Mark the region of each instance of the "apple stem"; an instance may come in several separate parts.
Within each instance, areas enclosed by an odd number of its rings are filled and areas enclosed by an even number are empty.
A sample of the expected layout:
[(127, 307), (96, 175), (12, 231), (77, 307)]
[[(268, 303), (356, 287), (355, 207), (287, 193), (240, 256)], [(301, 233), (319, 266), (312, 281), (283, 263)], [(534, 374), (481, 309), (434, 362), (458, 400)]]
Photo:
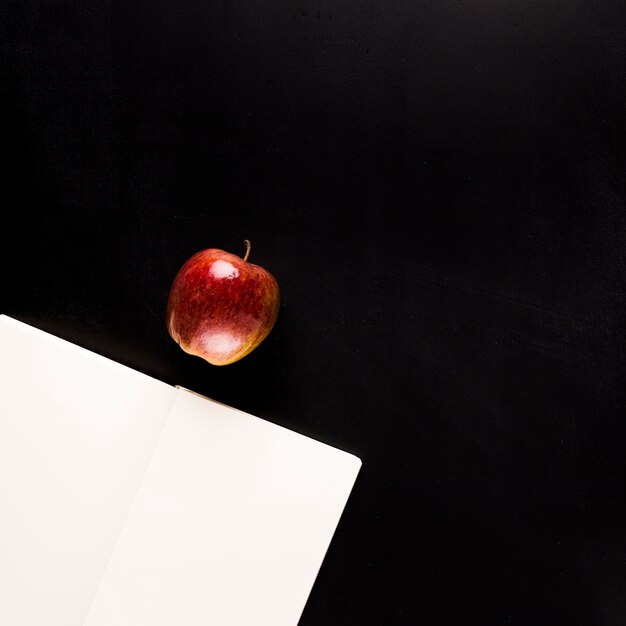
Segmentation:
[(244, 242), (246, 246), (246, 253), (243, 259), (244, 263), (248, 258), (250, 253), (251, 247), (250, 241), (248, 240), (244, 240)]

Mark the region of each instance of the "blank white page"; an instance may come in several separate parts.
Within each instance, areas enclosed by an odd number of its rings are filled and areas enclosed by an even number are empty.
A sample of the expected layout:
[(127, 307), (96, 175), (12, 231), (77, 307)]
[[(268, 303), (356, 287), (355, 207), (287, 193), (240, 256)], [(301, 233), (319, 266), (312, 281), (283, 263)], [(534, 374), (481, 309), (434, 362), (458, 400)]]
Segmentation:
[(8, 626), (81, 626), (98, 585), (176, 393), (174, 388), (98, 355), (5, 316), (0, 316), (0, 624)]
[(88, 615), (85, 626), (296, 626), (361, 464), (358, 458), (255, 417), (180, 389)]

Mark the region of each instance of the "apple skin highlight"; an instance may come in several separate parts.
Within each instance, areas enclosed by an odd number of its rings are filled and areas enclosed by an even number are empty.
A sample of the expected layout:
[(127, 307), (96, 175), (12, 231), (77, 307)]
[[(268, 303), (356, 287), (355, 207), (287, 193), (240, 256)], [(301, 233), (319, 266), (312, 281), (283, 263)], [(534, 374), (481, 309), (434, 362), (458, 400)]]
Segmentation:
[(174, 279), (168, 301), (166, 317), (168, 332), (186, 353), (200, 357), (214, 365), (225, 365), (238, 361), (256, 348), (267, 336), (276, 322), (280, 304), (280, 291), (275, 279), (265, 268), (246, 262), (251, 247), (247, 241), (248, 250), (245, 259), (219, 249), (207, 249), (194, 254), (182, 267)]

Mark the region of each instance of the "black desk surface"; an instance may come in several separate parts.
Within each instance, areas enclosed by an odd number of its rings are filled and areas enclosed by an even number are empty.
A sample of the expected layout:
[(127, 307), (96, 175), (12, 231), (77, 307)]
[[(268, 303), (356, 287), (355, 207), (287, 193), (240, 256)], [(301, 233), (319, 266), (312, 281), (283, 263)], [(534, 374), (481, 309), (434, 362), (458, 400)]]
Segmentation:
[[(363, 469), (302, 618), (301, 625), (605, 625), (626, 623), (626, 420), (625, 5), (615, 1), (477, 2), (452, 1), (282, 2), (168, 0), (3, 2), (0, 8), (2, 146), (8, 161), (2, 187), (2, 311), (170, 383), (176, 383), (359, 455)], [(258, 350), (237, 364), (217, 369), (184, 354), (167, 335), (163, 317), (170, 283), (190, 254), (209, 246), (243, 254), (245, 237), (253, 242), (251, 260), (274, 272), (282, 288), (282, 309), (274, 332)]]

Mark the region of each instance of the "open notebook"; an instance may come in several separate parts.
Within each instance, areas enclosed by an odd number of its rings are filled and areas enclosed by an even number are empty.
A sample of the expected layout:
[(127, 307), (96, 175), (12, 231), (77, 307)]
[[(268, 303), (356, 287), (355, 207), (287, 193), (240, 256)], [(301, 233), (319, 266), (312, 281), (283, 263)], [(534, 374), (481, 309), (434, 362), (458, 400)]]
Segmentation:
[(361, 464), (356, 457), (253, 416), (164, 383), (8, 317), (0, 315), (0, 625), (13, 626), (296, 626)]

